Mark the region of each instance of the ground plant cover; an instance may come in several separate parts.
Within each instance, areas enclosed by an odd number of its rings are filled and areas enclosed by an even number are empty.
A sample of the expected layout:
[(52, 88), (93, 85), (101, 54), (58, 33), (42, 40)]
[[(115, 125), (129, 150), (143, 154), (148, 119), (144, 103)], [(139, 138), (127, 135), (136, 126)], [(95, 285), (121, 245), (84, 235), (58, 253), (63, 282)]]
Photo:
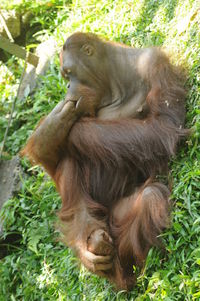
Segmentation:
[[(3, 234), (5, 239), (13, 234), (18, 240), (6, 246), (6, 255), (0, 261), (0, 301), (79, 300), (94, 301), (129, 300), (146, 301), (150, 300), (159, 301), (184, 300), (189, 301), (200, 300), (200, 138), (200, 37), (199, 33), (200, 23), (198, 0), (104, 0), (44, 1), (2, 1), (2, 8), (32, 12), (30, 29), (37, 25), (38, 30), (27, 41), (27, 47), (34, 48), (39, 43), (53, 37), (57, 42), (59, 50), (68, 35), (76, 31), (93, 32), (101, 35), (105, 38), (137, 47), (161, 46), (170, 56), (173, 63), (183, 65), (186, 71), (187, 104), (186, 127), (191, 128), (191, 134), (180, 147), (176, 157), (170, 163), (170, 180), (172, 184), (172, 218), (171, 227), (162, 235), (166, 248), (164, 252), (157, 249), (150, 249), (144, 269), (135, 271), (138, 276), (137, 284), (130, 293), (114, 291), (112, 287), (107, 281), (89, 273), (78, 261), (72, 252), (58, 240), (58, 234), (54, 226), (61, 201), (51, 180), (40, 167), (32, 167), (26, 159), (22, 160), (23, 168), (27, 175), (18, 194), (6, 202), (1, 212), (4, 223)], [(6, 159), (16, 155), (25, 143), (40, 118), (50, 112), (55, 105), (64, 98), (67, 87), (59, 71), (59, 59), (56, 55), (51, 61), (47, 74), (41, 78), (39, 86), (33, 95), (21, 100), (17, 100), (3, 155)], [(12, 56), (5, 62), (0, 62), (0, 141), (2, 141), (6, 129), (13, 100), (16, 94), (25, 61)]]

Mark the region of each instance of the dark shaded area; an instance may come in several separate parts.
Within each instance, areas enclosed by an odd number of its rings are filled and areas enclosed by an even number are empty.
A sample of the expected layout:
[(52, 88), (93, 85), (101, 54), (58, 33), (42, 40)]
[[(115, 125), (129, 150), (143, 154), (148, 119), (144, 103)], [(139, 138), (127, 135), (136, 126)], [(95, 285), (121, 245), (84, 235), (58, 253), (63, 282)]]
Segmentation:
[(22, 238), (22, 236), (18, 234), (9, 234), (5, 239), (1, 238), (0, 241), (0, 259), (4, 258), (6, 256), (11, 254), (17, 249), (20, 247), (20, 242)]
[[(19, 12), (20, 16), (21, 32), (20, 36), (16, 37), (13, 41), (17, 44), (24, 47), (30, 44), (39, 44), (40, 42), (37, 37), (36, 33), (43, 30), (47, 30), (52, 33), (55, 29), (55, 26), (53, 26), (55, 20), (57, 20), (59, 12), (63, 10), (63, 8), (72, 2), (69, 0), (64, 1), (60, 0), (61, 1), (56, 1), (56, 5), (50, 2), (49, 3), (41, 4), (36, 7), (31, 7), (31, 4), (22, 3), (14, 9)], [(0, 49), (0, 61), (6, 62), (12, 55)], [(67, 18), (67, 15), (62, 15), (62, 18), (59, 20), (62, 22), (64, 18)], [(34, 52), (35, 48), (31, 48), (33, 49), (29, 49), (30, 52)]]

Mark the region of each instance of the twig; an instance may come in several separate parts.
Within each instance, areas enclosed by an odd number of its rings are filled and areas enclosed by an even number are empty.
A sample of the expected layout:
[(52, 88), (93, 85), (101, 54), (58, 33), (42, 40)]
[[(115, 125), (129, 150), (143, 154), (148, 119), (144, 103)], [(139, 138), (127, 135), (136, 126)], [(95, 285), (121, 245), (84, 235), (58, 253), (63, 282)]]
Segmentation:
[(23, 71), (20, 78), (20, 82), (17, 90), (17, 94), (13, 101), (11, 110), (8, 122), (7, 128), (6, 128), (2, 144), (2, 146), (0, 154), (0, 160), (1, 160), (5, 144), (7, 138), (8, 132), (12, 119), (15, 107), (16, 102), (19, 96), (19, 92), (21, 87), (22, 81), (26, 71), (27, 66), (28, 54), (27, 52), (27, 57), (26, 55)]
[(25, 59), (27, 58), (28, 63), (32, 64), (35, 67), (37, 67), (39, 59), (40, 58), (36, 55), (30, 52), (27, 53), (27, 51), (25, 49), (18, 45), (1, 36), (0, 37), (0, 48), (1, 48), (6, 51), (20, 58)]
[(0, 20), (2, 24), (2, 26), (3, 26), (5, 30), (7, 35), (11, 42), (14, 42), (14, 40), (10, 32), (4, 19), (4, 17), (2, 13), (1, 12), (0, 10)]

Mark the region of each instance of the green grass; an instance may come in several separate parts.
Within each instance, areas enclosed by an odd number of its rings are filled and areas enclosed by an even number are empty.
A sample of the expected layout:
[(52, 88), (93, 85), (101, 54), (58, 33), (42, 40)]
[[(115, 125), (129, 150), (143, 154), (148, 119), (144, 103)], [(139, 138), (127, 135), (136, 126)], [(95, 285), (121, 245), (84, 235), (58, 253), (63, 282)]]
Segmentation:
[[(52, 34), (61, 47), (67, 35), (76, 31), (90, 31), (100, 34), (106, 38), (138, 47), (154, 45), (163, 47), (170, 55), (175, 64), (184, 64), (188, 71), (186, 86), (188, 90), (186, 127), (192, 127), (193, 132), (186, 142), (182, 144), (178, 153), (171, 163), (171, 176), (173, 183), (173, 201), (172, 224), (169, 230), (162, 235), (166, 245), (165, 253), (153, 248), (149, 253), (144, 270), (139, 275), (137, 284), (131, 293), (115, 292), (106, 280), (98, 278), (85, 270), (78, 262), (70, 250), (57, 240), (58, 234), (54, 229), (54, 224), (56, 220), (56, 212), (60, 206), (60, 199), (53, 184), (40, 168), (31, 168), (27, 161), (23, 160), (23, 166), (28, 175), (23, 181), (23, 186), (19, 194), (7, 202), (2, 211), (2, 215), (4, 219), (4, 236), (6, 237), (13, 233), (20, 235), (19, 243), (9, 247), (8, 255), (0, 261), (0, 301), (8, 301), (71, 300), (101, 301), (122, 300), (135, 300), (139, 301), (158, 300), (184, 300), (189, 301), (200, 300), (200, 148), (199, 144), (200, 132), (200, 69), (198, 3), (192, 0), (179, 1), (175, 0), (139, 0), (127, 1), (91, 0), (86, 1), (76, 0), (70, 5), (63, 1), (22, 1), (17, 5), (18, 9), (32, 10), (40, 27), (40, 32), (37, 36), (37, 40), (44, 40)], [(17, 102), (8, 138), (6, 142), (5, 157), (10, 157), (16, 154), (24, 144), (36, 124), (42, 116), (47, 114), (64, 96), (66, 91), (65, 84), (59, 73), (59, 61), (57, 57), (52, 59), (49, 71), (41, 80), (40, 86), (33, 97)], [(0, 129), (0, 142), (6, 127), (9, 113), (16, 92), (23, 66), (23, 61), (12, 57), (5, 65), (0, 64)], [(8, 1), (3, 1), (5, 7)], [(45, 4), (48, 10), (44, 10)]]

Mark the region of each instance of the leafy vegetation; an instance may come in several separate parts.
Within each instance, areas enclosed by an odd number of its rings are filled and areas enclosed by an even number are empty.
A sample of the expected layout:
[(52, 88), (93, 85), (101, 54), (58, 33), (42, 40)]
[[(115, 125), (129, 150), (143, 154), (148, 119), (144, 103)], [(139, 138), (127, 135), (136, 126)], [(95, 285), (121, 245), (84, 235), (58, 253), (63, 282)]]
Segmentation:
[[(197, 1), (191, 0), (112, 0), (76, 0), (71, 3), (59, 0), (60, 1), (19, 1), (8, 5), (22, 9), (31, 10), (42, 31), (37, 33), (38, 40), (44, 40), (53, 35), (61, 47), (67, 35), (75, 31), (90, 31), (100, 34), (109, 39), (140, 47), (155, 45), (164, 47), (171, 57), (175, 64), (184, 64), (188, 71), (186, 86), (188, 90), (187, 105), (187, 117), (186, 124), (193, 129), (191, 136), (181, 146), (177, 156), (171, 164), (171, 177), (173, 181), (173, 201), (172, 224), (169, 230), (162, 235), (166, 245), (165, 253), (153, 248), (149, 253), (144, 270), (139, 275), (137, 284), (131, 293), (115, 292), (107, 281), (90, 274), (82, 266), (78, 268), (78, 262), (70, 250), (57, 240), (58, 234), (54, 228), (56, 213), (60, 206), (60, 199), (51, 181), (39, 167), (32, 169), (27, 161), (23, 160), (23, 166), (28, 175), (23, 181), (23, 186), (20, 193), (6, 203), (2, 211), (2, 216), (4, 220), (4, 238), (8, 237), (11, 233), (18, 234), (20, 238), (17, 245), (10, 246), (7, 256), (0, 260), (0, 301), (15, 300), (31, 301), (44, 300), (109, 300), (136, 300), (140, 301), (163, 300), (169, 301), (174, 300), (200, 300), (200, 148), (199, 144), (200, 130), (199, 42), (198, 7)], [(51, 62), (49, 71), (41, 80), (40, 85), (33, 97), (29, 97), (22, 101), (17, 101), (14, 116), (6, 143), (5, 156), (10, 157), (16, 154), (24, 144), (34, 127), (41, 117), (45, 115), (65, 96), (66, 86), (59, 73), (59, 64), (58, 57), (54, 57)], [(5, 64), (0, 63), (0, 129), (0, 141), (2, 141), (13, 99), (16, 93), (23, 66), (23, 61), (13, 57)], [(9, 1), (3, 1), (2, 5), (7, 5)]]

